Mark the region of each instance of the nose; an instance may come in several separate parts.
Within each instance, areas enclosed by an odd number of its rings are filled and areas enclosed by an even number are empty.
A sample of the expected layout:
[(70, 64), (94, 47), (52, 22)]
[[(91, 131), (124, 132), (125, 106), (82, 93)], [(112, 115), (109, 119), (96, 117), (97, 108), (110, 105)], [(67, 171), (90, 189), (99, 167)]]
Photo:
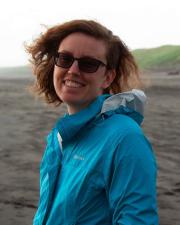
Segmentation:
[(79, 66), (78, 65), (78, 61), (76, 60), (74, 60), (73, 64), (71, 66), (68, 71), (68, 73), (76, 74), (80, 74)]

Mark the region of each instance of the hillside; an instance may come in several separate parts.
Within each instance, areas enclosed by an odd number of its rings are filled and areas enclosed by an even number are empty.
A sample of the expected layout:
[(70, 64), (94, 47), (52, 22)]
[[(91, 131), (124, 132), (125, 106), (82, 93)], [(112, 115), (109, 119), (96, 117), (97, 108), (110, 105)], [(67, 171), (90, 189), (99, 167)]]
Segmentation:
[(138, 49), (133, 51), (133, 55), (134, 55), (138, 63), (139, 67), (143, 70), (161, 71), (165, 71), (174, 73), (179, 71), (180, 74), (180, 46), (170, 45), (165, 45), (167, 46), (156, 47), (158, 48), (144, 49)]

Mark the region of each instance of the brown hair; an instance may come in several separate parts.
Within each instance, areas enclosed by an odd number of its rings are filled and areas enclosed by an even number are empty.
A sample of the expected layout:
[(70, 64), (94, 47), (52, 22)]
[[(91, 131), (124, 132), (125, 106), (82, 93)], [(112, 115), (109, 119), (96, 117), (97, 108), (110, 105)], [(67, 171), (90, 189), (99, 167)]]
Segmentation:
[(70, 34), (76, 32), (80, 32), (92, 36), (97, 39), (104, 41), (107, 47), (107, 56), (106, 54), (108, 69), (114, 69), (116, 73), (116, 76), (109, 88), (104, 91), (104, 93), (110, 93), (114, 94), (134, 88), (139, 87), (141, 83), (139, 77), (138, 73), (138, 69), (133, 56), (124, 43), (120, 39), (118, 36), (113, 35), (113, 33), (101, 24), (91, 20), (74, 20), (58, 25), (54, 26), (50, 28), (38, 38), (34, 40), (32, 44), (26, 47), (27, 52), (32, 56), (30, 61), (33, 65), (34, 72), (36, 79), (33, 90), (40, 95), (43, 94), (45, 98), (48, 103), (54, 103), (57, 105), (62, 102), (57, 95), (54, 88), (53, 82), (54, 60), (54, 56), (58, 49), (59, 45), (64, 38)]

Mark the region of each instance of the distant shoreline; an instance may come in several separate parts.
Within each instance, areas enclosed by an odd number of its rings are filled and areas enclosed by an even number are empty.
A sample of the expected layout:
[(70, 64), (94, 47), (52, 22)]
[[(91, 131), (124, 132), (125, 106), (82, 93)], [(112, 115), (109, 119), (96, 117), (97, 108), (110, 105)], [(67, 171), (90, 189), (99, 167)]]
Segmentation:
[(9, 75), (5, 76), (7, 75), (1, 75), (0, 73), (0, 80), (4, 80), (5, 82), (5, 80), (9, 81), (14, 80), (20, 80), (29, 81), (33, 81), (33, 76), (27, 75), (20, 76), (16, 75)]
[(7, 74), (9, 75), (4, 75), (0, 74), (0, 79), (5, 80), (13, 80), (14, 79), (19, 80), (17, 79), (24, 80), (22, 79), (27, 80), (27, 79), (30, 80), (32, 79), (33, 81), (33, 76), (31, 75), (22, 75), (24, 76), (16, 75), (11, 75)]
[(0, 80), (1, 78), (4, 79), (25, 79), (29, 78), (33, 77), (32, 72), (30, 67), (26, 66), (21, 66), (23, 67), (14, 67), (4, 68), (0, 68)]

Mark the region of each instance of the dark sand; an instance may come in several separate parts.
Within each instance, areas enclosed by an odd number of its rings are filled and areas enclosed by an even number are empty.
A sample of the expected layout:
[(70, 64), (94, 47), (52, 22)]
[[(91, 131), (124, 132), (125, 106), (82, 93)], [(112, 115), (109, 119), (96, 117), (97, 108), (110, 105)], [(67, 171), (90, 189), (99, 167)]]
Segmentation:
[[(32, 220), (38, 203), (39, 193), (39, 164), (45, 145), (45, 138), (54, 123), (60, 115), (64, 114), (65, 108), (59, 108), (47, 107), (43, 102), (38, 99), (34, 99), (24, 88), (32, 81), (30, 79), (0, 78), (0, 172), (0, 224), (5, 225), (27, 225), (32, 224)], [(143, 128), (153, 145), (156, 155), (159, 167), (157, 188), (158, 194), (160, 225), (180, 225), (180, 76), (171, 76), (153, 75), (151, 85), (146, 91), (148, 98), (148, 104), (146, 108), (145, 119), (143, 124)]]

